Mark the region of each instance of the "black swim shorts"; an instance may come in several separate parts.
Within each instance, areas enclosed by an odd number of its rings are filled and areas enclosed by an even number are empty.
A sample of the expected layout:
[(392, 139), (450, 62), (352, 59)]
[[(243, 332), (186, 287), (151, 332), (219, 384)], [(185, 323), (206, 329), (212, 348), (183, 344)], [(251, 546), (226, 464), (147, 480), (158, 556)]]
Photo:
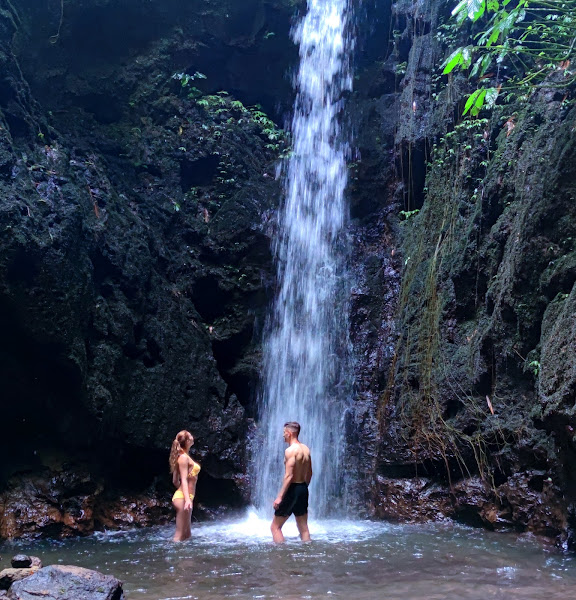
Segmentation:
[(284, 517), (288, 517), (292, 514), (298, 517), (307, 514), (308, 510), (308, 485), (304, 482), (300, 483), (291, 483), (279, 506), (275, 511), (275, 516)]

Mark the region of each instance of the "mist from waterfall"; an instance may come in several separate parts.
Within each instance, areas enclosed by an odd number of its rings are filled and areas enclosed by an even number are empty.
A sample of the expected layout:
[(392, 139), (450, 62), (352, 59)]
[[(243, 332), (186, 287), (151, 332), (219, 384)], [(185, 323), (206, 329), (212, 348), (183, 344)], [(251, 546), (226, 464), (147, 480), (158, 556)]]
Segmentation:
[(259, 407), (259, 425), (253, 460), (253, 502), (258, 509), (269, 511), (281, 484), (285, 446), (282, 436), (284, 422), (296, 420), (302, 425), (300, 440), (311, 448), (314, 472), (311, 488), (311, 511), (316, 517), (330, 515), (330, 508), (342, 504), (334, 501), (341, 493), (343, 483), (341, 458), (344, 446), (344, 418), (350, 394), (351, 371), (349, 367), (348, 304), (349, 288), (346, 270), (347, 243), (345, 230), (348, 214), (344, 193), (347, 181), (347, 143), (342, 139), (339, 121), (343, 93), (352, 88), (350, 57), (353, 44), (350, 34), (350, 0), (308, 0), (308, 11), (293, 31), (293, 37), (300, 47), (300, 65), (295, 81), (297, 94), (291, 128), (293, 151), (284, 173), (285, 200), (279, 216), (279, 233), (274, 247), (278, 270), (278, 293), (265, 333), (263, 367), (263, 387)]

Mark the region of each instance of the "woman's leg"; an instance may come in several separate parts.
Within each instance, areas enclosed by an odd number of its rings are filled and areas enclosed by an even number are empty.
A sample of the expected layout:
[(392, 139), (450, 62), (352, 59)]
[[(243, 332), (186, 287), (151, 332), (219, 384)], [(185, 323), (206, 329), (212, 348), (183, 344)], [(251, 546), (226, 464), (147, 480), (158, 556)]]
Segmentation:
[(186, 517), (185, 539), (189, 539), (191, 536), (191, 519), (193, 507), (193, 503), (192, 506), (188, 511), (184, 511), (187, 516)]
[(176, 511), (176, 529), (173, 540), (176, 541), (183, 541), (191, 537), (191, 510), (184, 510), (184, 499), (177, 499), (172, 501)]

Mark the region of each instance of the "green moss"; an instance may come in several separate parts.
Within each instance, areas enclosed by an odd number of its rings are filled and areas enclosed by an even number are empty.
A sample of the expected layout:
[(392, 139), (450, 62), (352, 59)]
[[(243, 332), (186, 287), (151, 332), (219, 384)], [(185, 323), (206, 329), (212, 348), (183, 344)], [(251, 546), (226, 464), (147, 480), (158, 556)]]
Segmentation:
[[(568, 317), (576, 311), (571, 303), (572, 286), (576, 278), (576, 257), (572, 240), (576, 238), (576, 215), (573, 168), (576, 145), (569, 133), (576, 119), (573, 109), (561, 109), (561, 99), (542, 91), (527, 105), (506, 108), (490, 121), (483, 119), (457, 124), (433, 145), (425, 185), (426, 197), (421, 210), (402, 226), (404, 267), (399, 309), (400, 337), (393, 373), (383, 402), (394, 403), (403, 434), (420, 457), (446, 464), (447, 473), (458, 463), (463, 473), (473, 468), (490, 481), (499, 463), (489, 456), (501, 455), (505, 447), (508, 456), (514, 456), (520, 443), (530, 445), (537, 435), (533, 419), (542, 412), (540, 404), (557, 407), (574, 395), (576, 376), (571, 351), (562, 350), (576, 334)], [(551, 358), (561, 352), (567, 355), (554, 365)], [(559, 136), (550, 135), (551, 131), (563, 131)]]

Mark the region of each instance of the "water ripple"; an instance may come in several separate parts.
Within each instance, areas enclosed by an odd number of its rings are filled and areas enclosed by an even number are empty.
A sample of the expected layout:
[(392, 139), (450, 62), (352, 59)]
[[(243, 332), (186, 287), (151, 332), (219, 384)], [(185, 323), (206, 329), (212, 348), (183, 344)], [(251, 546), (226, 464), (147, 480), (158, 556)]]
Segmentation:
[(127, 600), (220, 600), (224, 597), (245, 600), (259, 598), (269, 600), (334, 598), (364, 600), (495, 600), (565, 600), (573, 598), (576, 587), (576, 558), (558, 552), (533, 537), (491, 533), (460, 526), (438, 525), (397, 525), (364, 521), (323, 521), (311, 523), (312, 543), (304, 545), (297, 540), (296, 527), (287, 529), (288, 543), (277, 547), (270, 542), (269, 524), (252, 513), (242, 520), (195, 525), (190, 542), (175, 544), (171, 541), (172, 527), (95, 534), (91, 537), (60, 542), (42, 541), (33, 543), (13, 542), (0, 546), (1, 566), (7, 566), (10, 556), (20, 551), (40, 555), (45, 564), (58, 563), (75, 564), (113, 574), (124, 581)]

